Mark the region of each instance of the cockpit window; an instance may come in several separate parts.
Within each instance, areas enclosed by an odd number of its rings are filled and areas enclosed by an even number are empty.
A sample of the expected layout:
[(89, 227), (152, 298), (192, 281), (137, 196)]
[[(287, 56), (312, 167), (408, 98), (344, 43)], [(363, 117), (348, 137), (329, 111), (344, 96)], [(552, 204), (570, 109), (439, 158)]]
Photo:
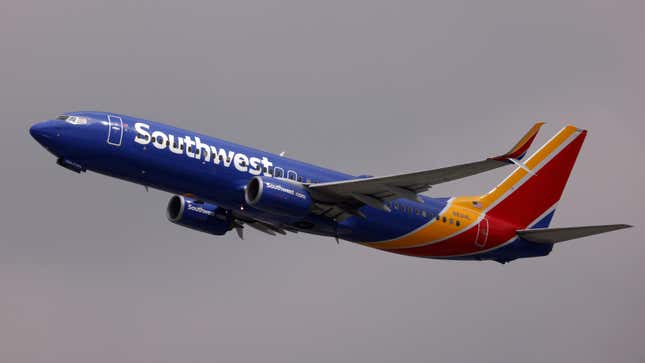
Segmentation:
[(76, 125), (83, 125), (87, 124), (87, 118), (83, 117), (76, 116), (62, 115), (55, 118), (58, 120), (63, 120), (67, 122), (68, 123)]

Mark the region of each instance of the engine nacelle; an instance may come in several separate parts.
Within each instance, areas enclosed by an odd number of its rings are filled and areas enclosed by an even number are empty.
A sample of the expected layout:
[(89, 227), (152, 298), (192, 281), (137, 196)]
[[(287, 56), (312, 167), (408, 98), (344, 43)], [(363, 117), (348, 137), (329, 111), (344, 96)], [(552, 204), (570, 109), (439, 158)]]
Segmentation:
[(204, 202), (197, 203), (194, 199), (176, 195), (171, 198), (167, 207), (167, 217), (169, 221), (175, 224), (195, 230), (215, 235), (223, 235), (228, 231), (232, 229), (232, 222), (225, 210), (216, 205)]
[(296, 217), (301, 217), (308, 214), (313, 203), (310, 195), (306, 189), (300, 184), (289, 180), (272, 178), (270, 179), (264, 179), (259, 176), (255, 176), (247, 185), (245, 191), (245, 199), (246, 203), (253, 207), (266, 212), (282, 215)]

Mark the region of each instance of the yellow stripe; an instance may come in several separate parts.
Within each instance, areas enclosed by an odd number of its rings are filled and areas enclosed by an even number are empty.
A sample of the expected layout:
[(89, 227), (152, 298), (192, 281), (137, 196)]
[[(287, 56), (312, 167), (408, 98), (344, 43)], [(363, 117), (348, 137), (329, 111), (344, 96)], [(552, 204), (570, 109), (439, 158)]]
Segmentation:
[[(477, 201), (480, 197), (466, 196), (454, 198), (447, 206), (440, 215), (441, 220), (434, 219), (417, 231), (409, 235), (387, 242), (383, 242), (361, 243), (364, 245), (380, 249), (390, 249), (407, 248), (420, 245), (425, 244), (431, 241), (439, 241), (460, 233), (474, 225), (478, 220), (480, 215), (479, 211), (469, 208), (472, 204), (473, 200)], [(460, 222), (460, 226), (455, 225), (458, 220)], [(446, 222), (443, 222), (443, 217), (446, 217)], [(449, 223), (451, 219), (454, 223)]]

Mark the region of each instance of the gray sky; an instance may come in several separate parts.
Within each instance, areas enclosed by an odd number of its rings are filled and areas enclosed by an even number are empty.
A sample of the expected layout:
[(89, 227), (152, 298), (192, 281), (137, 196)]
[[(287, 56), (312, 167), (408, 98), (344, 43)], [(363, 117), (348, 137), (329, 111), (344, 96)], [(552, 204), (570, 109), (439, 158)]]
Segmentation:
[[(644, 251), (641, 225), (644, 217), (643, 179), (645, 72), (645, 6), (642, 1), (357, 1), (54, 1), (4, 0), (0, 6), (0, 156), (3, 187), (0, 191), (0, 360), (4, 362), (312, 362), (468, 362), (645, 362), (642, 344), (645, 333)], [(52, 157), (27, 135), (28, 125), (62, 112), (85, 109), (109, 110), (165, 122), (275, 152), (287, 149), (290, 156), (344, 171), (377, 175), (433, 168), (475, 160), (508, 149), (535, 120), (549, 121), (536, 143), (542, 143), (568, 121), (591, 131), (554, 219), (555, 226), (628, 222), (637, 228), (559, 245), (551, 256), (508, 264), (434, 261), (393, 255), (325, 238), (302, 235), (273, 238), (249, 230), (243, 242), (233, 235), (218, 238), (176, 227), (165, 220), (164, 209), (170, 195), (89, 173), (79, 176), (56, 166)], [(430, 196), (485, 193), (508, 173), (508, 169), (432, 188)]]

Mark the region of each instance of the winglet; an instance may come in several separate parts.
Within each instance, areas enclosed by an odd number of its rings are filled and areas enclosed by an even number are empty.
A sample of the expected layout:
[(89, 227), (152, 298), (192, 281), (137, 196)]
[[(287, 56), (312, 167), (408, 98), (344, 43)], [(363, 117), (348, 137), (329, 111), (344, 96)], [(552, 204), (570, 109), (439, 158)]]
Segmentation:
[(520, 140), (517, 144), (512, 147), (510, 151), (503, 155), (497, 156), (490, 159), (502, 161), (508, 161), (512, 159), (516, 160), (520, 160), (526, 155), (527, 151), (536, 137), (538, 132), (545, 122), (536, 122), (532, 127)]

